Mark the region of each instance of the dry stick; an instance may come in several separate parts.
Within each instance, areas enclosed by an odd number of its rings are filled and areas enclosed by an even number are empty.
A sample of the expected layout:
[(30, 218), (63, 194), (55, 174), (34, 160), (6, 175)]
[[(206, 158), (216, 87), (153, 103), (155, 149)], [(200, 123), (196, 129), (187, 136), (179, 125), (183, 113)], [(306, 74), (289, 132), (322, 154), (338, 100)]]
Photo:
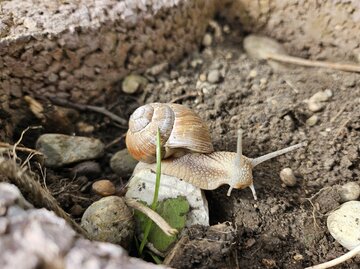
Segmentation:
[(86, 110), (95, 112), (100, 113), (108, 117), (114, 121), (124, 126), (128, 125), (127, 124), (127, 120), (118, 116), (110, 111), (103, 107), (88, 105), (73, 103), (64, 99), (58, 98), (50, 98), (51, 102), (56, 105), (73, 108), (82, 111), (86, 111)]
[(360, 65), (335, 63), (322, 61), (316, 61), (304, 59), (287, 55), (280, 54), (274, 53), (266, 53), (265, 59), (268, 60), (273, 60), (277, 61), (282, 62), (299, 65), (311, 67), (320, 67), (345, 71), (354, 72), (359, 72), (360, 74)]
[[(43, 155), (42, 153), (36, 150), (30, 148), (24, 147), (20, 147), (19, 146), (15, 147), (16, 152), (17, 151), (20, 151), (28, 153), (31, 153), (35, 155)], [(8, 143), (2, 142), (0, 142), (0, 148), (11, 149), (15, 148), (14, 147), (14, 145)]]
[[(10, 160), (0, 156), (0, 174), (2, 174), (7, 178), (20, 189), (22, 193), (26, 194), (28, 200), (32, 202), (35, 207), (44, 207), (55, 212), (58, 216), (64, 219), (78, 232), (84, 235), (87, 235), (82, 228), (73, 220), (69, 216), (57, 203), (57, 202), (53, 196), (43, 188), (30, 172), (25, 169), (21, 169), (14, 160)], [(0, 181), (1, 179), (4, 177), (0, 177)]]
[(172, 99), (170, 102), (170, 103), (174, 103), (184, 99), (186, 99), (190, 97), (195, 97), (199, 95), (197, 92), (192, 92), (194, 93), (189, 93), (181, 95)]
[(339, 257), (327, 262), (317, 265), (305, 268), (306, 269), (324, 269), (332, 267), (341, 263), (342, 263), (358, 254), (360, 251), (360, 245), (359, 245), (353, 249), (345, 254)]
[(125, 200), (127, 205), (143, 213), (158, 225), (158, 226), (166, 235), (171, 236), (172, 236), (178, 233), (177, 229), (172, 228), (160, 215), (148, 207), (142, 204), (134, 199), (125, 197)]

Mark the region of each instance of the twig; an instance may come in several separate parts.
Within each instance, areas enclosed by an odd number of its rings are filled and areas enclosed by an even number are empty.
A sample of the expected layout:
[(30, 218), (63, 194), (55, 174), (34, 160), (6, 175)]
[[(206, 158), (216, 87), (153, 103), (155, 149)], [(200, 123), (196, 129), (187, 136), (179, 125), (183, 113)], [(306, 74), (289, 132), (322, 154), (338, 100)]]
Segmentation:
[(106, 145), (105, 144), (105, 149), (107, 149), (111, 147), (115, 144), (119, 143), (126, 135), (126, 133), (123, 134), (119, 137), (116, 138)]
[[(42, 153), (36, 150), (29, 148), (25, 147), (21, 147), (17, 146), (16, 148), (15, 146), (15, 151), (20, 151), (28, 153), (31, 153), (35, 155), (43, 155)], [(10, 143), (0, 142), (0, 148), (4, 148), (13, 150), (14, 149), (14, 145), (8, 144)]]
[(193, 92), (191, 93), (183, 94), (183, 95), (173, 98), (170, 102), (170, 103), (174, 103), (179, 101), (190, 97), (194, 97), (198, 96), (198, 93), (197, 92)]
[(108, 117), (114, 121), (124, 126), (128, 125), (127, 124), (127, 120), (123, 118), (122, 118), (103, 107), (88, 105), (73, 103), (64, 99), (58, 98), (50, 98), (51, 102), (56, 105), (61, 106), (73, 108), (82, 111), (91, 111), (99, 113), (104, 115)]
[(22, 131), (22, 132), (19, 139), (18, 140), (14, 145), (12, 148), (12, 151), (14, 160), (15, 160), (17, 155), (16, 154), (16, 149), (21, 142), (25, 133), (29, 130), (32, 129), (38, 129), (43, 127), (40, 126), (30, 126), (28, 127)]
[(289, 87), (290, 85), (290, 87), (295, 93), (299, 93), (299, 92), (295, 86), (294, 86), (292, 82), (286, 79), (285, 78), (286, 85), (287, 83)]
[(359, 245), (353, 249), (345, 254), (339, 257), (327, 262), (317, 265), (305, 268), (306, 269), (324, 269), (329, 268), (344, 262), (349, 259), (353, 257), (360, 252), (360, 245)]
[(265, 58), (267, 60), (273, 60), (277, 61), (282, 62), (299, 65), (310, 67), (320, 67), (345, 71), (354, 72), (360, 72), (360, 65), (335, 63), (331, 62), (319, 61), (304, 59), (287, 55), (280, 54), (267, 52)]
[(158, 225), (158, 226), (166, 235), (171, 236), (172, 236), (178, 233), (177, 229), (172, 228), (159, 214), (152, 210), (148, 207), (137, 201), (135, 199), (126, 197), (125, 201), (128, 206), (133, 208), (143, 213), (144, 214)]
[(332, 118), (330, 120), (331, 123), (335, 121), (345, 110), (347, 108), (348, 104), (345, 104), (336, 115)]

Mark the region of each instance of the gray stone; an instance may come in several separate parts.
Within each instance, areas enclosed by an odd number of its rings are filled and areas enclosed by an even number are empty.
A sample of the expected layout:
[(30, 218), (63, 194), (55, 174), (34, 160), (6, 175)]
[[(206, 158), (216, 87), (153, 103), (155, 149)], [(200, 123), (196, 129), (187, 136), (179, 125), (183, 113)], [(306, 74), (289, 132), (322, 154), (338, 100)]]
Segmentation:
[(71, 136), (59, 134), (44, 134), (37, 139), (36, 145), (36, 149), (44, 154), (45, 160), (45, 165), (51, 167), (60, 167), (64, 165), (86, 160), (94, 159), (102, 156), (104, 152), (104, 144), (99, 140), (94, 138), (75, 136)]
[[(129, 269), (142, 268), (146, 269), (165, 268), (166, 267), (145, 262), (139, 259), (129, 257), (126, 251), (121, 247), (110, 243), (94, 242), (78, 237), (74, 231), (64, 220), (53, 213), (45, 209), (35, 209), (31, 206), (26, 205), (25, 200), (16, 186), (8, 183), (0, 183), (0, 203), (5, 209), (5, 215), (0, 216), (0, 268), (5, 269), (21, 268), (25, 269), (48, 268), (59, 268), (70, 269), (74, 268), (93, 269), (107, 268), (110, 269), (120, 268)], [(14, 212), (13, 208), (22, 213), (16, 215), (8, 213)]]
[(212, 70), (208, 73), (207, 78), (208, 82), (213, 83), (213, 84), (218, 83), (221, 77), (219, 70), (215, 70), (217, 69), (213, 70)]
[(127, 176), (131, 175), (138, 161), (133, 158), (129, 153), (127, 149), (126, 148), (124, 149), (119, 151), (113, 155), (110, 161), (110, 166), (113, 171), (120, 176)]
[(135, 226), (135, 222), (133, 218), (133, 213), (126, 205), (122, 197), (114, 196), (110, 196), (101, 199), (89, 206), (82, 217), (81, 225), (85, 231), (87, 231), (89, 238), (95, 240), (109, 242), (121, 245), (126, 248), (129, 247), (134, 235)]

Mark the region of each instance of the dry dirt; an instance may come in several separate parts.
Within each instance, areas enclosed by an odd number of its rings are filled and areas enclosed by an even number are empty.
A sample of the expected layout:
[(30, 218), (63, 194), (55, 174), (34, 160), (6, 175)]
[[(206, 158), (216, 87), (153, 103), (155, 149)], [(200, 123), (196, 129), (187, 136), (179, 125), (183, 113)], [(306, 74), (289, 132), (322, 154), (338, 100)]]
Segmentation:
[[(239, 127), (244, 128), (243, 153), (249, 157), (256, 157), (305, 140), (309, 144), (304, 148), (277, 158), (262, 164), (254, 170), (255, 186), (259, 200), (254, 200), (249, 189), (234, 190), (231, 197), (226, 196), (227, 187), (207, 192), (212, 224), (227, 221), (232, 222), (237, 231), (232, 266), (243, 268), (301, 268), (336, 258), (347, 251), (330, 236), (326, 228), (326, 215), (340, 205), (337, 192), (329, 191), (328, 187), (352, 181), (359, 181), (360, 147), (360, 74), (290, 66), (282, 73), (273, 70), (267, 63), (249, 59), (242, 49), (242, 39), (236, 31), (224, 36), (224, 41), (190, 55), (180, 63), (171, 63), (158, 77), (149, 77), (150, 82), (144, 90), (136, 95), (124, 95), (118, 86), (106, 99), (105, 107), (126, 119), (136, 107), (144, 103), (176, 101), (192, 108), (208, 123), (216, 150), (235, 151), (236, 132)], [(47, 169), (47, 185), (64, 209), (70, 212), (77, 221), (86, 207), (93, 201), (99, 198), (90, 192), (92, 179), (88, 177), (71, 178), (72, 166), (54, 171)], [(84, 128), (77, 134), (98, 137), (106, 144), (123, 135), (126, 129), (95, 113), (82, 113), (75, 120), (74, 125), (76, 129), (82, 121), (93, 127), (94, 132), (85, 132)], [(24, 107), (26, 103), (13, 96), (6, 100), (11, 109), (0, 109), (16, 118), (12, 140), (16, 140), (23, 129), (29, 125), (40, 124)], [(109, 159), (114, 152), (124, 147), (123, 139), (114, 145), (109, 144), (106, 156), (99, 161), (102, 169), (100, 178), (107, 178), (113, 181), (120, 190), (128, 178), (115, 176), (109, 168)], [(306, 101), (315, 93), (329, 88), (334, 94), (321, 111), (314, 113), (309, 110)], [(285, 187), (280, 180), (279, 173), (284, 167), (292, 167), (299, 182), (295, 187)], [(213, 69), (218, 70), (224, 75), (218, 84), (201, 83), (199, 76)], [(33, 147), (36, 139), (43, 130), (29, 131), (23, 141), (24, 146)], [(360, 259), (356, 258), (336, 268), (357, 268)], [(315, 126), (308, 126), (305, 121), (315, 113), (320, 119)], [(194, 268), (202, 268), (198, 263)], [(190, 257), (183, 257), (184, 262)], [(227, 261), (223, 267), (229, 266)]]

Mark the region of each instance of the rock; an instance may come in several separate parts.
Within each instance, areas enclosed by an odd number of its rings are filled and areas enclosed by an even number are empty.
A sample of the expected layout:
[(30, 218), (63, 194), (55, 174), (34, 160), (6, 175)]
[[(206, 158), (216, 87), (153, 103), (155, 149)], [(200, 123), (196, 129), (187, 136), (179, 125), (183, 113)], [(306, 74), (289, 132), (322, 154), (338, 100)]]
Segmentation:
[(289, 187), (295, 186), (297, 182), (294, 174), (292, 169), (290, 168), (283, 168), (280, 173), (280, 177), (282, 181), (286, 186), (291, 186)]
[(203, 82), (207, 81), (206, 80), (206, 74), (203, 73), (199, 75), (199, 80)]
[(5, 208), (4, 213), (0, 217), (0, 263), (2, 269), (23, 268), (31, 269), (42, 268), (62, 268), (66, 269), (75, 268), (90, 268), (94, 269), (107, 268), (122, 268), (131, 269), (140, 268), (145, 269), (166, 268), (163, 266), (147, 263), (139, 259), (128, 256), (126, 250), (119, 246), (112, 244), (92, 241), (81, 238), (63, 219), (57, 216), (52, 212), (45, 209), (35, 209), (25, 200), (16, 186), (8, 183), (0, 183), (0, 209)]
[(87, 232), (90, 239), (99, 241), (103, 241), (121, 245), (126, 248), (129, 247), (134, 235), (135, 224), (132, 211), (126, 205), (123, 198), (115, 196), (110, 196), (101, 199), (95, 202), (87, 208), (81, 220), (81, 225)]
[(76, 165), (72, 168), (70, 173), (72, 177), (78, 177), (85, 176), (90, 179), (94, 179), (99, 177), (101, 173), (101, 169), (100, 164), (94, 161), (86, 161)]
[(119, 151), (113, 155), (110, 161), (110, 166), (111, 168), (117, 175), (122, 176), (126, 176), (131, 175), (138, 161), (133, 158), (129, 153), (127, 149), (126, 148), (124, 149)]
[(213, 39), (211, 34), (207, 33), (206, 33), (203, 38), (202, 43), (205, 47), (208, 47), (212, 45), (212, 39)]
[(221, 77), (219, 70), (214, 69), (216, 70), (212, 70), (208, 73), (207, 77), (207, 81), (214, 84), (219, 82), (219, 81)]
[(331, 90), (329, 89), (324, 90), (326, 91), (320, 91), (316, 93), (309, 99), (308, 104), (309, 110), (313, 112), (317, 112), (323, 109), (325, 105), (323, 102), (325, 102), (329, 100), (332, 96), (333, 95)]
[[(190, 210), (187, 215), (186, 228), (196, 224), (208, 226), (209, 224), (209, 215), (207, 201), (203, 192), (198, 188), (189, 183), (175, 177), (165, 175), (161, 175), (159, 194), (158, 201), (160, 202), (167, 199), (182, 197), (186, 197), (187, 200), (190, 206)], [(128, 197), (143, 201), (149, 205), (152, 203), (154, 192), (156, 174), (148, 169), (138, 169), (137, 173), (131, 178), (128, 184), (128, 189), (126, 195)]]
[(317, 123), (319, 119), (320, 118), (316, 115), (314, 115), (312, 116), (306, 120), (306, 124), (311, 127), (311, 126), (315, 126)]
[(36, 143), (36, 149), (44, 154), (45, 160), (45, 165), (49, 167), (60, 167), (64, 165), (86, 160), (94, 159), (102, 156), (104, 152), (104, 144), (99, 140), (94, 138), (75, 136), (71, 136), (59, 134), (44, 134), (39, 137)]
[(146, 71), (146, 73), (152, 75), (152, 76), (156, 76), (158, 75), (167, 69), (169, 65), (167, 62), (163, 62), (163, 63), (158, 64), (154, 66), (153, 66)]
[(84, 212), (85, 210), (81, 205), (77, 204), (74, 205), (70, 208), (69, 212), (72, 216), (77, 217), (81, 216)]
[(252, 69), (249, 73), (248, 77), (251, 78), (255, 78), (257, 75), (257, 70), (256, 69)]
[(340, 244), (349, 250), (353, 249), (360, 244), (360, 221), (359, 223), (360, 215), (360, 201), (350, 201), (345, 203), (338, 209), (330, 213), (327, 219), (327, 226), (330, 233)]
[(140, 89), (145, 87), (147, 83), (147, 79), (139, 75), (133, 74), (126, 76), (122, 83), (122, 88), (123, 92), (128, 93), (126, 94), (131, 94), (135, 93), (140, 90)]
[[(283, 46), (275, 40), (268, 37), (262, 36), (250, 35), (244, 38), (243, 45), (244, 49), (249, 56), (256, 59), (261, 60), (266, 60), (269, 53), (279, 54), (283, 55), (287, 55), (287, 53)], [(268, 60), (269, 65), (274, 69), (280, 71), (285, 69), (289, 69), (288, 65), (279, 63), (274, 61)]]
[(346, 202), (359, 199), (360, 193), (360, 187), (358, 183), (356, 182), (348, 182), (339, 188), (338, 191), (340, 195), (341, 199), (342, 202)]
[(94, 182), (92, 185), (92, 190), (97, 194), (105, 197), (106, 196), (114, 195), (116, 191), (116, 189), (113, 183), (109, 180), (103, 179), (104, 180), (99, 180)]
[(308, 105), (309, 110), (313, 112), (317, 112), (322, 110), (324, 108), (325, 104), (317, 102), (309, 102)]

